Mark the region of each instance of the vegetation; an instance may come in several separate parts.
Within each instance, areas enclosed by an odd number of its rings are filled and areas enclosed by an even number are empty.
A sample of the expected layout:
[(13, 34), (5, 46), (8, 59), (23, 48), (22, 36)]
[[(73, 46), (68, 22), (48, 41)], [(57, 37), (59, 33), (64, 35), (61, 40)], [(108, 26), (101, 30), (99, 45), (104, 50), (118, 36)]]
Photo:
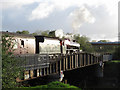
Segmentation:
[(114, 53), (113, 54), (113, 59), (118, 60), (120, 60), (120, 46), (116, 48)]
[(25, 88), (74, 88), (78, 89), (78, 87), (74, 86), (70, 86), (69, 84), (65, 84), (58, 81), (53, 81), (55, 82), (52, 82), (46, 85), (42, 85), (33, 87), (22, 87)]
[(89, 42), (89, 38), (85, 36), (81, 36), (78, 34), (79, 35), (75, 35), (74, 38), (80, 45), (80, 49), (81, 49), (86, 52), (94, 52), (94, 50), (92, 46)]
[(108, 42), (110, 40), (100, 40), (97, 42)]
[(116, 48), (116, 46), (111, 46), (113, 45), (109, 46), (111, 45), (97, 45), (99, 46), (94, 46), (94, 48), (95, 52), (102, 53), (114, 53)]
[(38, 35), (48, 36), (51, 37), (55, 37), (55, 31), (52, 31), (47, 30), (43, 31), (38, 31), (34, 33), (31, 34), (36, 35), (34, 34)]
[(45, 30), (47, 31), (41, 31), (41, 35), (45, 36), (49, 36), (49, 30)]
[(18, 68), (19, 59), (18, 61), (15, 57), (14, 59), (14, 56), (12, 52), (14, 51), (13, 46), (14, 48), (14, 40), (12, 36), (6, 35), (4, 35), (0, 38), (2, 38), (1, 43), (2, 41), (1, 45), (2, 51), (2, 87), (5, 88), (13, 88), (17, 86), (19, 84), (16, 83), (16, 79), (19, 75), (20, 77), (20, 70), (21, 70), (19, 66)]
[(110, 62), (116, 63), (120, 63), (120, 60), (113, 60)]
[(25, 30), (21, 31), (16, 31), (16, 33), (21, 34), (29, 34), (29, 31)]

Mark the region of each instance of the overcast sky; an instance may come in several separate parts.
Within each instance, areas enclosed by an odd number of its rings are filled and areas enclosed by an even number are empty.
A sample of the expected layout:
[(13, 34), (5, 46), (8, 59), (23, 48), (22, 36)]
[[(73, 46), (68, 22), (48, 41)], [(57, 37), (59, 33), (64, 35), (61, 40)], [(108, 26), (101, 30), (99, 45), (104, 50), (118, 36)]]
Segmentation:
[(61, 29), (66, 33), (76, 33), (81, 35), (85, 35), (91, 38), (91, 40), (95, 40), (106, 39), (113, 41), (117, 41), (118, 40), (117, 35), (118, 37), (118, 1), (120, 0), (22, 0), (4, 0), (0, 1), (0, 9), (2, 10), (0, 19), (2, 20), (2, 26), (0, 29), (4, 31), (14, 32), (18, 30), (27, 30), (31, 32), (32, 33), (36, 31), (37, 30), (50, 30)]

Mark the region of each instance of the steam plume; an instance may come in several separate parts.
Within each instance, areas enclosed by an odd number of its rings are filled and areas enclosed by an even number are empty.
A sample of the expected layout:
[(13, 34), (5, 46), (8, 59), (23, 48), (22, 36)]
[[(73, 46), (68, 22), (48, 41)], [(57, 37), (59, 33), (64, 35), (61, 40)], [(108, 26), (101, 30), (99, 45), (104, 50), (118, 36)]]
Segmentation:
[(83, 24), (86, 23), (94, 23), (95, 21), (95, 19), (92, 15), (88, 10), (87, 8), (83, 7), (80, 8), (75, 10), (70, 14), (70, 15), (72, 19), (72, 24), (73, 30), (78, 31)]

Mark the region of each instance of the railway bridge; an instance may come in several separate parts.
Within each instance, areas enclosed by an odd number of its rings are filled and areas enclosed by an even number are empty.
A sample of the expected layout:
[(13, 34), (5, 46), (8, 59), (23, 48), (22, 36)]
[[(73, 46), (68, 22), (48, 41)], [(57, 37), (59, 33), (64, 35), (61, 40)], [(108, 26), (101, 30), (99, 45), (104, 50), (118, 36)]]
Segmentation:
[(92, 54), (88, 53), (78, 52), (79, 53), (65, 54), (66, 55), (62, 54), (41, 54), (21, 55), (16, 57), (22, 58), (22, 60), (26, 61), (22, 63), (21, 66), (24, 67), (25, 71), (24, 72), (24, 78), (20, 79), (18, 78), (16, 79), (18, 82), (32, 79), (45, 76), (55, 74), (59, 74), (62, 70), (63, 72), (66, 71), (73, 70), (75, 69), (84, 67), (96, 64), (99, 64), (107, 61), (112, 60), (112, 55), (110, 54), (102, 54), (104, 55), (96, 54)]

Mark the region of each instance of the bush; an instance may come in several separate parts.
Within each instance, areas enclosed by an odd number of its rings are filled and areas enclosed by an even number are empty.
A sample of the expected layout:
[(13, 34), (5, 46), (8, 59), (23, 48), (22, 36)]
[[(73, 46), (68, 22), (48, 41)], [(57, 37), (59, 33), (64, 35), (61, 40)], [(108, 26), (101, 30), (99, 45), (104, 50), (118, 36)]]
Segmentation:
[(116, 48), (115, 52), (113, 54), (113, 59), (116, 60), (120, 60), (120, 46), (117, 48)]
[(65, 84), (61, 82), (57, 81), (53, 81), (55, 82), (52, 82), (46, 85), (42, 85), (33, 87), (23, 87), (26, 88), (77, 88), (79, 87), (73, 86), (68, 85), (70, 84)]
[(7, 35), (3, 35), (1, 39), (2, 39), (1, 42), (2, 56), (2, 87), (5, 88), (13, 88), (17, 86), (18, 84), (16, 81), (16, 79), (19, 75), (20, 77), (20, 69), (21, 71), (20, 67), (18, 67), (19, 62), (20, 61), (15, 58), (14, 57), (13, 53), (11, 53), (15, 50), (13, 49), (14, 45), (14, 40), (12, 36)]

